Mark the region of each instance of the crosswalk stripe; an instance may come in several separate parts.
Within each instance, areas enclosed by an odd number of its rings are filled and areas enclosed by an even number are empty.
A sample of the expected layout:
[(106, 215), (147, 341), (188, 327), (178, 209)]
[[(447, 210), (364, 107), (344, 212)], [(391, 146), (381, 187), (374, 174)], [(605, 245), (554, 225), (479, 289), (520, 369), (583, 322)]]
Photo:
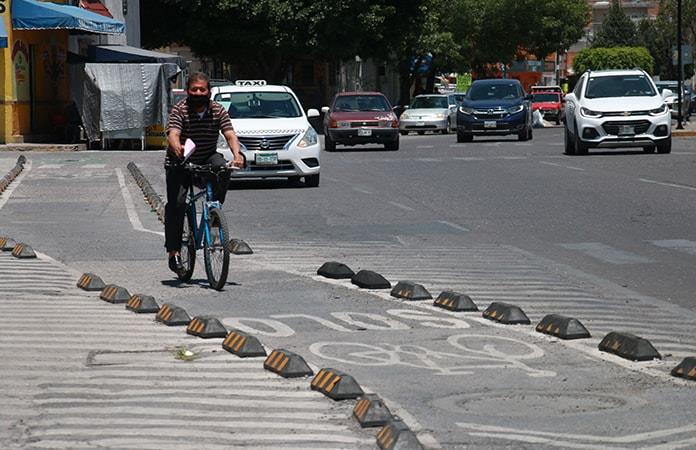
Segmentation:
[(696, 242), (688, 240), (680, 239), (675, 239), (673, 240), (662, 240), (648, 241), (652, 244), (659, 247), (672, 250), (676, 250), (682, 252), (692, 255), (696, 255)]

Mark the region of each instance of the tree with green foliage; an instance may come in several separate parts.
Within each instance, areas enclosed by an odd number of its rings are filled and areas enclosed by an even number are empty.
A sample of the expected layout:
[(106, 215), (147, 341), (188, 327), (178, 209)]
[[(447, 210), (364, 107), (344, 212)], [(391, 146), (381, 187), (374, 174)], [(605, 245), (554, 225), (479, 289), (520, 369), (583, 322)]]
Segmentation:
[(573, 68), (576, 73), (580, 74), (588, 70), (603, 70), (630, 69), (639, 68), (645, 70), (648, 74), (652, 74), (654, 69), (654, 61), (648, 50), (642, 47), (613, 47), (611, 48), (590, 48), (584, 49), (575, 56), (573, 63)]
[(517, 0), (516, 5), (518, 16), (526, 28), (526, 38), (523, 44), (526, 50), (533, 54), (540, 60), (555, 52), (565, 51), (583, 37), (585, 28), (591, 19), (591, 8), (585, 0), (546, 0), (542, 1), (532, 0)]
[(629, 47), (637, 45), (637, 38), (636, 27), (632, 20), (627, 16), (619, 0), (612, 0), (612, 3), (606, 16), (603, 21), (601, 26), (592, 40), (592, 47)]

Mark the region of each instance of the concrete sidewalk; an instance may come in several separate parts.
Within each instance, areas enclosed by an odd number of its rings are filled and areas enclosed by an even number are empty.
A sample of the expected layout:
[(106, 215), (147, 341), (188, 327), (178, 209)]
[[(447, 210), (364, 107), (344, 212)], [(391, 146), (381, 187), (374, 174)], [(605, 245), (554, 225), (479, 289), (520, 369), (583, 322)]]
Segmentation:
[[(0, 252), (0, 376), (3, 388), (0, 392), (0, 448), (287, 448), (302, 449), (375, 448), (375, 429), (361, 430), (352, 417), (353, 402), (335, 402), (310, 389), (310, 378), (284, 379), (263, 369), (264, 358), (241, 359), (223, 350), (220, 339), (203, 340), (186, 334), (185, 327), (167, 327), (154, 321), (154, 314), (138, 315), (99, 299), (99, 292), (85, 292), (76, 288), (77, 275), (64, 266), (43, 255), (33, 260), (16, 259), (7, 252)], [(183, 348), (194, 353), (190, 361), (181, 357)]]

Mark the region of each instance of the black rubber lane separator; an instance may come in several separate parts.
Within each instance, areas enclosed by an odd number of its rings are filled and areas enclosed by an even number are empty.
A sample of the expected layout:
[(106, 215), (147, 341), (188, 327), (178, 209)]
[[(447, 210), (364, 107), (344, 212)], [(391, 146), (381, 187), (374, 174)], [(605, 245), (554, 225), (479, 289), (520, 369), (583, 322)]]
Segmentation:
[(452, 291), (443, 291), (434, 302), (433, 305), (437, 307), (456, 312), (476, 312), (480, 310), (470, 297), (464, 294)]
[(591, 336), (589, 332), (583, 324), (578, 320), (574, 318), (555, 314), (549, 314), (543, 318), (536, 326), (536, 331), (542, 333), (550, 335), (567, 340), (590, 338)]
[(483, 317), (490, 320), (496, 321), (502, 324), (530, 324), (531, 322), (521, 308), (515, 305), (499, 302), (493, 302), (482, 314)]
[(351, 282), (361, 288), (368, 289), (391, 289), (391, 283), (378, 273), (368, 270), (361, 270), (351, 278)]
[(346, 264), (338, 262), (332, 261), (324, 263), (317, 271), (317, 274), (324, 277), (332, 279), (351, 279), (355, 274), (353, 270), (349, 268)]
[(617, 356), (634, 361), (647, 361), (655, 359), (662, 359), (661, 355), (648, 340), (630, 333), (620, 332), (609, 332), (598, 345), (599, 350), (617, 355)]

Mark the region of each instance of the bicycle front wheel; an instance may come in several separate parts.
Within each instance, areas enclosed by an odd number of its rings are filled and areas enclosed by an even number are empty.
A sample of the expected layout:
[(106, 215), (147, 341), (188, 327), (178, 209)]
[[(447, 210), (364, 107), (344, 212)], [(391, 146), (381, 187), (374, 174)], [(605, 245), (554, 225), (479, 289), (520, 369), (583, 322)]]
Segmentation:
[(194, 230), (195, 217), (193, 215), (191, 209), (187, 209), (183, 227), (182, 242), (180, 254), (185, 271), (179, 274), (178, 277), (181, 281), (188, 282), (192, 277), (194, 271), (196, 259), (196, 252)]
[(220, 290), (224, 287), (227, 279), (229, 262), (229, 250), (228, 245), (229, 235), (229, 231), (226, 219), (222, 211), (217, 208), (211, 208), (209, 211), (209, 222), (210, 240), (204, 239), (204, 256), (206, 272), (209, 283), (213, 289)]

